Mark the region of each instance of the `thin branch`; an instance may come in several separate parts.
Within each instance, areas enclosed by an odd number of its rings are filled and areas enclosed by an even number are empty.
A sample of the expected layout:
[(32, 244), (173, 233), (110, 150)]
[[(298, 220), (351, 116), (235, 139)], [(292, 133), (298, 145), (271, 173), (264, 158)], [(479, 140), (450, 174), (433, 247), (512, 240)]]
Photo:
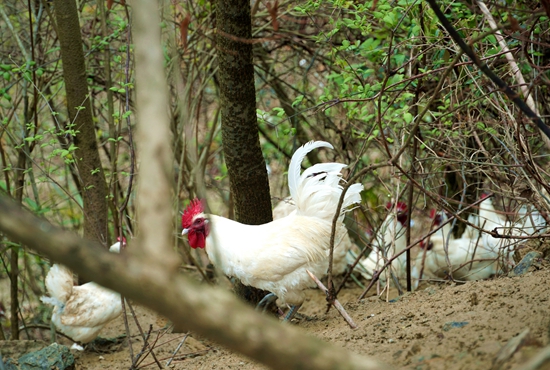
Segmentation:
[[(338, 300), (334, 299), (332, 303), (337, 310), (352, 329), (356, 329), (358, 327), (353, 320), (345, 310)], [(306, 270), (306, 271), (313, 281), (316, 283), (320, 290), (322, 290), (326, 295), (330, 294), (328, 290), (320, 280), (312, 273), (308, 270)]]
[[(546, 136), (549, 139), (550, 139), (550, 129), (541, 119), (520, 97), (517, 93), (513, 90), (489, 68), (487, 64), (480, 59), (469, 46), (464, 41), (445, 16), (437, 5), (436, 0), (427, 0), (430, 6), (443, 26), (452, 38), (459, 46), (462, 51), (467, 54), (477, 67), (498, 86), (500, 90), (508, 96), (521, 111), (527, 115)], [(550, 145), (550, 140), (545, 141), (549, 147)]]

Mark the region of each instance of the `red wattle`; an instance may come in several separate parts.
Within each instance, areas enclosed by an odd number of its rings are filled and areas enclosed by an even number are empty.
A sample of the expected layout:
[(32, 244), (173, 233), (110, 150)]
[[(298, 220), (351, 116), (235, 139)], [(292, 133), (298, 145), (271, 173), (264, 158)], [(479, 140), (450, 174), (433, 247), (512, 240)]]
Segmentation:
[(205, 247), (205, 236), (203, 233), (194, 231), (190, 231), (188, 235), (188, 238), (190, 246), (195, 249), (200, 248), (204, 249)]

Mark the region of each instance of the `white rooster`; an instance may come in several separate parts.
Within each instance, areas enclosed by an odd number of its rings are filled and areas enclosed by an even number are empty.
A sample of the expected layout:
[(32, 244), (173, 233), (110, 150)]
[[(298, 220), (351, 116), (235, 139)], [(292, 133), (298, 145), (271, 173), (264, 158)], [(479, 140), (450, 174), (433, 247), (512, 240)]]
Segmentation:
[[(306, 271), (307, 270), (318, 276), (323, 275), (327, 270), (330, 237), (332, 222), (342, 190), (342, 181), (341, 171), (347, 165), (338, 163), (320, 163), (312, 166), (301, 173), (301, 163), (309, 151), (322, 147), (333, 148), (331, 144), (321, 141), (307, 143), (298, 149), (293, 155), (288, 172), (289, 193), (296, 204), (296, 211), (287, 216), (262, 225), (247, 225), (222, 217), (203, 213), (203, 204), (198, 200), (192, 201), (182, 216), (183, 235), (187, 234), (190, 246), (194, 248), (204, 248), (214, 265), (226, 275), (238, 278), (243, 284), (269, 291), (278, 297), (278, 303), (292, 305), (284, 321), (289, 321), (305, 299), (303, 291), (311, 285), (311, 280)], [(339, 223), (343, 220), (344, 212), (351, 206), (361, 201), (360, 193), (363, 189), (362, 184), (352, 184), (345, 195)]]
[[(78, 286), (74, 286), (73, 273), (65, 266), (54, 264), (50, 269), (46, 277), (45, 285), (50, 297), (40, 297), (43, 303), (54, 306), (51, 320), (57, 329), (72, 339), (76, 342), (85, 343), (91, 342), (105, 325), (119, 316), (122, 311), (120, 294), (103, 287), (93, 282), (88, 283)], [(120, 240), (109, 248), (110, 252), (119, 253), (121, 246)], [(83, 347), (77, 346), (75, 348), (81, 349)]]

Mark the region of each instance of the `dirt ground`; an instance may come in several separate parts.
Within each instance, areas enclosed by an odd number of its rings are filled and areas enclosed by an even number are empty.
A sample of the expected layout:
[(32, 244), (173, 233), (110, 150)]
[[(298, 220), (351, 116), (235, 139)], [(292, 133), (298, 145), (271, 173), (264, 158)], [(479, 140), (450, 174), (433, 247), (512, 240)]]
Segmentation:
[[(529, 333), (515, 354), (496, 367), (502, 369), (522, 369), (522, 365), (549, 342), (550, 315), (549, 310), (550, 288), (550, 268), (539, 264), (537, 269), (519, 277), (500, 277), (492, 280), (472, 282), (464, 284), (445, 284), (425, 283), (415, 292), (387, 302), (375, 296), (356, 300), (363, 290), (351, 282), (338, 297), (360, 328), (352, 331), (333, 308), (325, 315), (325, 298), (319, 290), (310, 290), (301, 312), (306, 316), (293, 323), (305, 332), (358, 353), (374, 357), (398, 368), (409, 369), (490, 369), (501, 349), (513, 338), (528, 329)], [(266, 368), (243, 356), (231, 352), (195, 334), (173, 333), (167, 320), (144, 308), (136, 307), (136, 316), (144, 332), (150, 331), (149, 341), (154, 348), (155, 357), (164, 367), (172, 357), (169, 367), (176, 369), (262, 369)], [(127, 369), (130, 364), (130, 350), (124, 338), (125, 330), (122, 317), (102, 331), (102, 337), (111, 338), (122, 336), (117, 340), (106, 342), (77, 354), (77, 369)], [(159, 368), (148, 350), (143, 349), (143, 341), (133, 336), (133, 355), (143, 352), (140, 368)], [(138, 332), (134, 320), (130, 317), (132, 335)], [(180, 344), (177, 354), (172, 355)]]

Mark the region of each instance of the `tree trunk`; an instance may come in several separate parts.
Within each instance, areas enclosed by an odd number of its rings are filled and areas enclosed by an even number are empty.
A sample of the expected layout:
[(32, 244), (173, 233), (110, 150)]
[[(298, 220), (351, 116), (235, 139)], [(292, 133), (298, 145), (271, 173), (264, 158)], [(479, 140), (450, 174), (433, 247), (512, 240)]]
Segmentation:
[[(256, 105), (252, 57), (250, 0), (217, 0), (216, 5), (217, 39), (217, 52), (219, 63), (219, 76), (221, 96), (221, 109), (223, 149), (230, 180), (230, 190), (235, 202), (235, 217), (237, 221), (247, 224), (262, 224), (272, 221), (272, 214), (268, 180), (265, 162), (261, 151), (257, 126)], [(256, 303), (267, 293), (236, 283), (235, 290), (239, 296), (250, 302)]]
[(168, 271), (176, 271), (181, 262), (172, 249), (175, 216), (172, 211), (172, 196), (174, 192), (172, 171), (174, 160), (171, 145), (167, 145), (171, 140), (168, 112), (169, 101), (162, 54), (158, 2), (147, 0), (135, 0), (132, 4), (135, 9), (133, 18), (134, 38), (136, 45), (136, 75), (138, 120), (136, 140), (141, 159), (138, 173), (143, 174), (138, 177), (137, 210), (140, 227), (137, 247), (130, 248), (134, 253), (146, 255), (150, 259), (154, 259)]
[(74, 128), (73, 143), (77, 148), (73, 154), (78, 170), (81, 184), (84, 214), (84, 237), (88, 239), (97, 240), (105, 246), (109, 245), (107, 202), (106, 198), (107, 194), (105, 177), (99, 155), (86, 77), (86, 70), (78, 14), (75, 0), (54, 0), (54, 6), (63, 67), (63, 76), (66, 90), (68, 114), (70, 125), (66, 125), (67, 129)]

